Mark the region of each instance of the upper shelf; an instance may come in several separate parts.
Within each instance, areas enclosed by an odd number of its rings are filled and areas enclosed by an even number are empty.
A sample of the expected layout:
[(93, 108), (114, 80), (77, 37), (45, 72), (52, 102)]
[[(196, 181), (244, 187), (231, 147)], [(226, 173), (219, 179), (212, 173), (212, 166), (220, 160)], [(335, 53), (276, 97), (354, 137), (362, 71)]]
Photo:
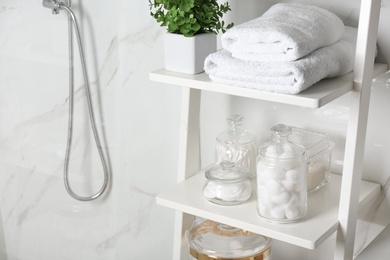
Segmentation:
[[(237, 87), (229, 85), (217, 83), (209, 79), (208, 75), (204, 73), (193, 75), (174, 72), (163, 69), (150, 72), (150, 79), (154, 81), (198, 89), (251, 98), (288, 104), (312, 108), (318, 108), (351, 91), (353, 87), (353, 72), (336, 78), (322, 80), (304, 91), (294, 95), (288, 94), (281, 94)], [(387, 64), (375, 64), (374, 71), (374, 77), (387, 71)]]
[[(180, 211), (230, 225), (272, 238), (281, 241), (301, 247), (309, 249), (315, 249), (333, 234), (338, 229), (338, 210), (341, 181), (341, 175), (332, 174), (330, 183), (315, 193), (309, 196), (308, 203), (308, 211), (306, 216), (299, 223), (285, 224), (279, 224), (271, 223), (262, 219), (257, 213), (256, 198), (254, 194), (249, 201), (242, 204), (233, 206), (220, 206), (207, 201), (203, 198), (202, 188), (206, 180), (203, 171), (194, 176), (176, 185), (167, 191), (157, 196), (156, 200), (158, 204)], [(360, 187), (359, 207), (363, 208), (370, 204), (378, 195), (380, 191), (380, 185), (372, 182), (362, 181)]]

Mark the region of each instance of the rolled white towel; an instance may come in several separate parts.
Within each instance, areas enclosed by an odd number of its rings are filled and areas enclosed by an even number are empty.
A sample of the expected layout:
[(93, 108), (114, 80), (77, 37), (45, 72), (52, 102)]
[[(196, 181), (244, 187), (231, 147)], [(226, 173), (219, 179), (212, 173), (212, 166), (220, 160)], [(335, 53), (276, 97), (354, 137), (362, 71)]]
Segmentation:
[(334, 43), (340, 39), (344, 32), (344, 25), (341, 19), (333, 13), (327, 10), (314, 6), (295, 4), (282, 3), (274, 5), (260, 17), (245, 23), (235, 26), (222, 35), (221, 40), (223, 48), (231, 52), (233, 57), (245, 60), (262, 61), (292, 61), (302, 57), (321, 47), (327, 46)]
[(310, 54), (298, 60), (289, 62), (261, 62), (240, 60), (232, 57), (231, 53), (225, 50), (221, 50), (208, 56), (205, 61), (205, 71), (213, 81), (264, 91), (291, 94), (296, 94), (325, 78), (329, 78), (345, 74), (352, 71), (356, 44), (357, 28), (345, 27), (345, 33), (341, 40), (329, 46), (318, 49)]

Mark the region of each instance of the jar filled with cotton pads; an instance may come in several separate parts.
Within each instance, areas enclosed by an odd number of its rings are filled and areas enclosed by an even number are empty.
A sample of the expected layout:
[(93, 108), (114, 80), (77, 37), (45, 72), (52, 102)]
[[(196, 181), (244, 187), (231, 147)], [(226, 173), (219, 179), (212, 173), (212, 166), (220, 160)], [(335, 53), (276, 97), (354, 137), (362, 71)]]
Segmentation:
[(234, 114), (227, 119), (229, 126), (228, 130), (218, 135), (216, 139), (216, 162), (220, 162), (226, 160), (232, 161), (238, 164), (240, 164), (246, 167), (250, 170), (250, 177), (256, 176), (256, 158), (257, 154), (255, 140), (255, 135), (247, 131), (244, 126), (244, 117), (238, 114)]
[(223, 161), (218, 164), (213, 166), (206, 171), (205, 174), (207, 180), (203, 188), (203, 195), (207, 200), (216, 204), (225, 205), (234, 205), (239, 204), (246, 201), (251, 197), (252, 193), (252, 186), (249, 177), (249, 171), (245, 166), (238, 165), (233, 162), (229, 161)]
[(332, 152), (335, 146), (334, 142), (330, 140), (327, 134), (319, 132), (295, 127), (291, 127), (292, 129), (292, 133), (289, 137), (289, 140), (294, 143), (301, 145), (305, 148), (307, 159), (307, 187), (309, 195), (319, 190), (323, 187), (329, 182), (330, 178), (330, 171)]
[(270, 128), (273, 133), (271, 140), (259, 147), (257, 161), (257, 209), (260, 216), (272, 222), (281, 223), (288, 223), (298, 221), (304, 217), (307, 211), (307, 183), (306, 174), (307, 170), (306, 163), (306, 156), (304, 147), (290, 142), (288, 138), (292, 131), (291, 127), (280, 124)]
[(189, 248), (189, 260), (225, 260), (229, 259), (242, 260), (270, 260), (271, 248), (271, 239), (267, 237), (244, 230), (209, 220), (197, 218), (191, 227), (190, 230), (186, 231), (185, 237)]

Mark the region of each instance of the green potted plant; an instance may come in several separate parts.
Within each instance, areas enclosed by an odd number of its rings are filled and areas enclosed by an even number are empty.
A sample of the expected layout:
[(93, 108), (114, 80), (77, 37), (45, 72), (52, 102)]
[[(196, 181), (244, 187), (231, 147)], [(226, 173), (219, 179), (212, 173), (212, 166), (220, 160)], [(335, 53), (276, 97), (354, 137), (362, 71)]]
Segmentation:
[(234, 23), (226, 24), (222, 19), (223, 15), (231, 10), (228, 3), (218, 4), (216, 0), (149, 0), (150, 9), (150, 13), (160, 25), (167, 28), (167, 33), (165, 36), (165, 69), (192, 74), (196, 74), (203, 71), (203, 63), (208, 54), (216, 51), (216, 34), (223, 32), (232, 27)]

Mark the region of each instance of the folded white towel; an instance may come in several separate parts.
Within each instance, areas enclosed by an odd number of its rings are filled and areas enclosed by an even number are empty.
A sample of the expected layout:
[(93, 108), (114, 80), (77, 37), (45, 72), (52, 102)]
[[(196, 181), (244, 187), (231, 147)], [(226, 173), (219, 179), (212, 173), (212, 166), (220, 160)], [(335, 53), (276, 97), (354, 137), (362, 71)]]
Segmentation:
[(266, 61), (290, 61), (298, 59), (321, 47), (327, 46), (334, 43), (340, 39), (344, 32), (344, 24), (338, 16), (331, 12), (315, 6), (296, 4), (279, 3), (274, 5), (260, 17), (245, 23), (235, 26), (222, 35), (221, 40), (223, 48), (231, 52), (233, 57), (245, 60)]
[(205, 61), (205, 71), (212, 80), (223, 83), (235, 85), (241, 87), (250, 88), (265, 91), (292, 94), (298, 93), (324, 78), (329, 78), (345, 74), (352, 71), (356, 44), (357, 28), (345, 27), (345, 33), (341, 40), (329, 46), (318, 49), (310, 54), (299, 60), (288, 62), (266, 62), (246, 61), (233, 58), (229, 52), (225, 50), (221, 50), (208, 56)]

